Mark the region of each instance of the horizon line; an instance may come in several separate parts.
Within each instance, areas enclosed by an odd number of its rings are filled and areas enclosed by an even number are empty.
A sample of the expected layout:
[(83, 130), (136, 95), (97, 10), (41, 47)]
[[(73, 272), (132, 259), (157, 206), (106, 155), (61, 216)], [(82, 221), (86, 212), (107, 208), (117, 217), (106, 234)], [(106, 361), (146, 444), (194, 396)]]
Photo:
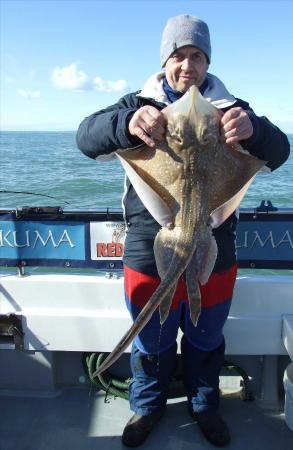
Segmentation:
[[(62, 132), (66, 133), (67, 132), (77, 132), (78, 127), (77, 129), (63, 130), (23, 130), (1, 130), (0, 128), (0, 133), (3, 132), (9, 133), (9, 132), (13, 133), (14, 132), (33, 133), (33, 132), (40, 133), (44, 132), (48, 133), (52, 132), (53, 133)], [(280, 130), (287, 135), (293, 135), (293, 129), (292, 131), (288, 131)]]

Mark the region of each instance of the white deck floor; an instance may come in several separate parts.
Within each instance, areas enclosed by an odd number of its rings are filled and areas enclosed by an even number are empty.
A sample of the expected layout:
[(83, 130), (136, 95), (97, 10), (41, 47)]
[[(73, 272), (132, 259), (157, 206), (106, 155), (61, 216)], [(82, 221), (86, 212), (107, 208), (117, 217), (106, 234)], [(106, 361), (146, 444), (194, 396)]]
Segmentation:
[[(132, 414), (128, 407), (128, 402), (119, 398), (110, 397), (105, 404), (105, 394), (90, 389), (66, 389), (53, 396), (39, 396), (19, 395), (1, 391), (0, 396), (0, 409), (1, 413), (0, 428), (0, 450), (113, 450), (125, 448), (121, 442), (121, 436), (125, 423)], [(221, 402), (221, 411), (230, 428), (232, 441), (228, 448), (235, 450), (293, 450), (293, 432), (289, 430), (284, 420), (284, 414), (277, 411), (271, 411), (260, 408), (256, 402), (243, 402), (239, 398), (224, 396)], [(207, 443), (196, 425), (191, 419), (187, 412), (185, 397), (169, 400), (166, 414), (148, 439), (140, 448), (146, 449), (183, 450), (208, 450), (216, 448)]]

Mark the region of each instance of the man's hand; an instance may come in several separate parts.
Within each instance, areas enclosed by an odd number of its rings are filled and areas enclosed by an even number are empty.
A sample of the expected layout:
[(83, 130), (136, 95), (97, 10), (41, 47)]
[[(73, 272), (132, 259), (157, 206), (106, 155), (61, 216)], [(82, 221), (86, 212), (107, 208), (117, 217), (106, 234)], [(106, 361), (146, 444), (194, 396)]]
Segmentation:
[(223, 138), (227, 144), (232, 144), (236, 143), (241, 140), (247, 139), (251, 137), (253, 133), (253, 126), (251, 121), (247, 113), (240, 107), (232, 108), (223, 115), (221, 119), (221, 133)]
[(165, 117), (162, 112), (158, 110), (152, 106), (146, 105), (137, 110), (132, 117), (130, 121), (128, 126), (130, 134), (138, 137), (143, 141), (150, 147), (154, 148), (156, 144), (160, 142), (165, 138), (166, 126), (167, 122)]

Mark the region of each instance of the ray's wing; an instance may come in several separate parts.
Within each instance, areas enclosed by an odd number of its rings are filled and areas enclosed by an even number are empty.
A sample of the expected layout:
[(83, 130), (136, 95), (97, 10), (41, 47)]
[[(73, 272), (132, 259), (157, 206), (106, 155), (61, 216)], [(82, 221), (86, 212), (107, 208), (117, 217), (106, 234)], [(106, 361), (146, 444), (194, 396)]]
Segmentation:
[(211, 216), (210, 224), (214, 229), (219, 226), (238, 208), (241, 202), (256, 174), (265, 166), (266, 162), (259, 159), (251, 155), (234, 149), (224, 144), (219, 144), (221, 147), (214, 157), (214, 170), (210, 172), (212, 176), (211, 180), (212, 192), (209, 199), (209, 208)]
[(177, 172), (180, 168), (164, 148), (158, 148), (154, 150), (146, 146), (135, 150), (130, 149), (116, 152), (117, 155), (129, 179), (145, 207), (160, 225), (164, 226), (173, 223), (176, 212), (179, 208), (172, 192), (172, 186), (174, 179), (174, 172), (176, 177)]
[(120, 155), (117, 155), (120, 160), (123, 167), (129, 179), (141, 200), (146, 208), (159, 224), (163, 226), (173, 222), (173, 215), (171, 210), (167, 203), (163, 199), (150, 184), (147, 183), (138, 173), (138, 172), (129, 161)]

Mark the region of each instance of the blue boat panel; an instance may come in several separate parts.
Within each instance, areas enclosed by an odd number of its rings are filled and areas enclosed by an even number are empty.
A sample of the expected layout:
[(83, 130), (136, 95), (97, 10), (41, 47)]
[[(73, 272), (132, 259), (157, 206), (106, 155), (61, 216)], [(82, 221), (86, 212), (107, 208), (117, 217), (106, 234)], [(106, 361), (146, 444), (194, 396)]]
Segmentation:
[[(57, 210), (53, 213), (32, 212), (20, 214), (17, 210), (1, 211), (0, 212), (0, 266), (33, 266), (95, 268), (103, 270), (120, 270), (123, 266), (122, 259), (125, 234), (125, 228), (121, 211), (100, 211), (78, 212)], [(293, 210), (280, 209), (276, 211), (261, 212), (240, 210), (240, 222), (237, 229), (236, 241), (237, 255), (239, 267), (244, 268), (293, 269)]]

